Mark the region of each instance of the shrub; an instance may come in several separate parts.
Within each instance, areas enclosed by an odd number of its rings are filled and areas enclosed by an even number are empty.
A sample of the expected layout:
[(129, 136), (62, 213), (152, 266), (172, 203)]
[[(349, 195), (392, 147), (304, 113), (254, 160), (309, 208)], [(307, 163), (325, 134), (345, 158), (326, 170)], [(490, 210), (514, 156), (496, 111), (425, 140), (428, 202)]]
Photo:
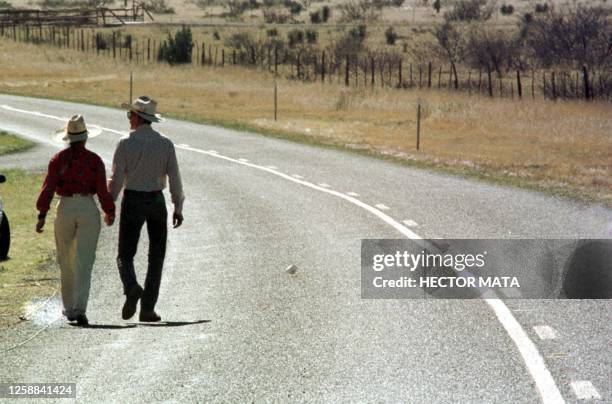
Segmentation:
[(214, 31), (213, 36), (215, 40), (220, 40), (220, 35), (218, 31)]
[(535, 12), (538, 13), (545, 13), (549, 11), (549, 7), (548, 3), (543, 3), (539, 4), (539, 3), (535, 5)]
[(301, 44), (304, 42), (304, 32), (298, 29), (295, 29), (288, 32), (288, 45), (291, 49), (292, 48), (296, 45)]
[(356, 27), (352, 28), (349, 32), (349, 36), (362, 42), (365, 40), (367, 33), (367, 26), (363, 24), (361, 24)]
[(514, 6), (512, 5), (508, 5), (504, 4), (500, 7), (500, 11), (502, 15), (512, 15), (514, 12)]
[(524, 24), (528, 24), (532, 22), (533, 20), (533, 15), (530, 13), (525, 13), (522, 18), (523, 25)]
[(319, 11), (313, 12), (310, 13), (310, 22), (314, 24), (317, 24), (321, 22), (322, 21), (320, 9)]
[(12, 4), (6, 1), (2, 0), (0, 0), (0, 9), (11, 9), (13, 8)]
[(280, 24), (285, 23), (291, 18), (290, 15), (285, 14), (277, 11), (273, 9), (265, 8), (263, 12), (264, 21), (269, 24), (275, 23), (279, 23)]
[(404, 4), (405, 0), (392, 0), (392, 2), (393, 6), (397, 7), (401, 7)]
[(377, 20), (380, 16), (380, 10), (372, 1), (364, 0), (352, 0), (337, 6), (341, 13), (341, 19), (343, 22), (364, 21), (370, 21)]
[(494, 10), (490, 7), (484, 7), (488, 4), (486, 0), (459, 0), (454, 3), (452, 10), (445, 14), (445, 19), (448, 21), (469, 21), (488, 20), (491, 16)]
[(436, 13), (439, 13), (441, 9), (441, 0), (435, 0), (433, 4), (433, 6), (436, 11)]
[(394, 30), (393, 27), (389, 27), (385, 32), (386, 43), (389, 45), (395, 45), (398, 35), (397, 34)]
[(318, 39), (318, 35), (317, 31), (313, 30), (306, 30), (305, 32), (306, 36), (306, 40), (308, 44), (316, 44)]
[(303, 5), (300, 3), (296, 1), (292, 0), (285, 0), (284, 3), (285, 7), (289, 10), (292, 15), (296, 15), (300, 14), (303, 9)]
[(365, 25), (359, 25), (349, 31), (346, 35), (342, 37), (335, 43), (334, 48), (335, 53), (340, 56), (345, 55), (352, 55), (360, 53), (364, 48), (364, 42), (367, 34)]
[(159, 50), (158, 59), (165, 61), (172, 65), (175, 64), (179, 64), (190, 63), (192, 58), (192, 50), (194, 45), (191, 30), (188, 26), (183, 26), (180, 30), (176, 32), (173, 38), (169, 33), (167, 42), (163, 43)]
[(276, 37), (278, 36), (278, 32), (277, 28), (271, 28), (266, 31), (268, 37)]
[(158, 14), (175, 14), (174, 8), (168, 6), (165, 0), (148, 0), (144, 5), (145, 9), (153, 13)]
[(331, 16), (331, 9), (330, 7), (326, 5), (321, 9), (321, 18), (324, 23), (328, 21)]

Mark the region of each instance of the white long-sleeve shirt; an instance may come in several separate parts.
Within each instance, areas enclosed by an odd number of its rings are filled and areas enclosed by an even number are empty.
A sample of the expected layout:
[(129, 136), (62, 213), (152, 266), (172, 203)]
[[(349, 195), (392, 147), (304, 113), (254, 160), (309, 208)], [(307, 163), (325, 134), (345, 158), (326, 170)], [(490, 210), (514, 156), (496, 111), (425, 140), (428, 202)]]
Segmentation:
[(109, 191), (115, 201), (123, 188), (130, 190), (151, 192), (166, 189), (166, 176), (168, 178), (171, 197), (176, 213), (182, 213), (184, 198), (182, 183), (174, 146), (171, 140), (152, 129), (150, 125), (142, 125), (119, 141), (113, 158), (112, 171), (108, 186)]

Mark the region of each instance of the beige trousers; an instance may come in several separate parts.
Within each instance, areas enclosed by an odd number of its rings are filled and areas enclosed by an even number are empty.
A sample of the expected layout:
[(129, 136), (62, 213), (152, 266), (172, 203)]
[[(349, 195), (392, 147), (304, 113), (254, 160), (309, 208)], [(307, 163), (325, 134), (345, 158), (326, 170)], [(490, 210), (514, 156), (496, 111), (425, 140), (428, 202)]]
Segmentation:
[(92, 196), (74, 196), (72, 197), (61, 197), (57, 207), (57, 213), (55, 221), (55, 236), (57, 252), (57, 258), (61, 271), (61, 289), (65, 316), (71, 317), (86, 313), (90, 287), (91, 277), (101, 225), (100, 214)]

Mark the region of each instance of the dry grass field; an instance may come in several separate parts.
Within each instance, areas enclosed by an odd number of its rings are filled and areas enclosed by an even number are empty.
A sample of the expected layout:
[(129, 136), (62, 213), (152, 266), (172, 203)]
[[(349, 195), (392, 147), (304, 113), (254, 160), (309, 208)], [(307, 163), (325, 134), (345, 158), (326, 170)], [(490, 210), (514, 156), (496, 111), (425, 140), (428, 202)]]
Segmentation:
[[(610, 104), (532, 100), (491, 99), (481, 96), (440, 91), (350, 88), (338, 85), (279, 80), (279, 121), (273, 121), (273, 77), (269, 73), (238, 67), (219, 68), (194, 66), (172, 67), (163, 65), (137, 66), (103, 57), (49, 47), (19, 44), (0, 39), (0, 92), (63, 99), (116, 107), (127, 99), (129, 70), (135, 71), (135, 94), (148, 94), (158, 99), (161, 111), (174, 117), (244, 128), (300, 141), (336, 146), (424, 167), (431, 167), (515, 185), (612, 204), (612, 108)], [(421, 150), (415, 151), (416, 105), (420, 101), (423, 106)]]

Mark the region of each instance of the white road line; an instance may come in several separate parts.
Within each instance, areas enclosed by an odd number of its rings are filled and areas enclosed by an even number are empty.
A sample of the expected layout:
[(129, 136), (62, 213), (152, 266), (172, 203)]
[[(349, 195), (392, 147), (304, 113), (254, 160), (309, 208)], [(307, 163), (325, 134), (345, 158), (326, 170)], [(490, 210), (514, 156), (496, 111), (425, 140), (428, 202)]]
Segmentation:
[(298, 179), (303, 179), (304, 177), (300, 175), (296, 174), (293, 174), (292, 177)]
[(250, 160), (243, 158), (239, 158), (238, 161), (243, 162), (247, 162)]
[(391, 209), (387, 206), (381, 203), (375, 205), (376, 207), (377, 208), (381, 210), (387, 210)]
[(533, 329), (541, 340), (551, 339), (555, 339), (557, 338), (557, 334), (555, 330), (551, 327), (546, 325), (539, 325), (537, 326), (533, 326)]
[[(515, 344), (524, 361), (526, 366), (534, 381), (537, 389), (544, 404), (556, 404), (565, 403), (558, 387), (537, 348), (503, 301), (497, 298), (495, 294), (488, 294), (496, 298), (482, 298), (493, 311), (504, 328)], [(315, 190), (335, 196), (364, 209), (377, 217), (395, 229), (406, 237), (421, 245), (428, 245), (427, 241), (417, 234), (383, 212), (355, 198), (337, 191), (318, 186), (312, 183), (295, 178), (283, 173), (261, 166), (252, 163), (244, 162), (219, 154), (215, 151), (206, 151), (191, 147), (178, 147), (181, 149), (221, 159), (270, 173), (292, 182), (302, 185)], [(40, 112), (11, 109), (14, 111), (21, 112), (42, 116)], [(53, 119), (64, 120), (65, 118), (54, 117), (48, 114), (47, 117)], [(118, 131), (103, 129), (116, 134)], [(1, 106), (9, 110), (13, 107)]]
[(360, 195), (358, 193), (352, 192), (347, 192), (346, 194), (353, 197), (359, 197)]
[(216, 154), (219, 152), (215, 150), (209, 150), (208, 152), (211, 153)]
[(329, 184), (325, 183), (320, 183), (318, 184), (320, 187), (327, 188), (331, 188), (331, 186)]
[(601, 396), (599, 393), (590, 381), (575, 381), (570, 383), (572, 389), (579, 400), (590, 400), (592, 399), (597, 400), (601, 400)]
[(402, 221), (406, 226), (411, 227), (417, 227), (419, 226), (418, 223), (412, 220), (408, 219), (409, 220), (404, 220)]
[(177, 146), (185, 147), (189, 147), (189, 145), (187, 144), (178, 144)]
[(266, 167), (273, 170), (277, 170), (278, 168), (278, 167), (271, 165), (267, 166)]

